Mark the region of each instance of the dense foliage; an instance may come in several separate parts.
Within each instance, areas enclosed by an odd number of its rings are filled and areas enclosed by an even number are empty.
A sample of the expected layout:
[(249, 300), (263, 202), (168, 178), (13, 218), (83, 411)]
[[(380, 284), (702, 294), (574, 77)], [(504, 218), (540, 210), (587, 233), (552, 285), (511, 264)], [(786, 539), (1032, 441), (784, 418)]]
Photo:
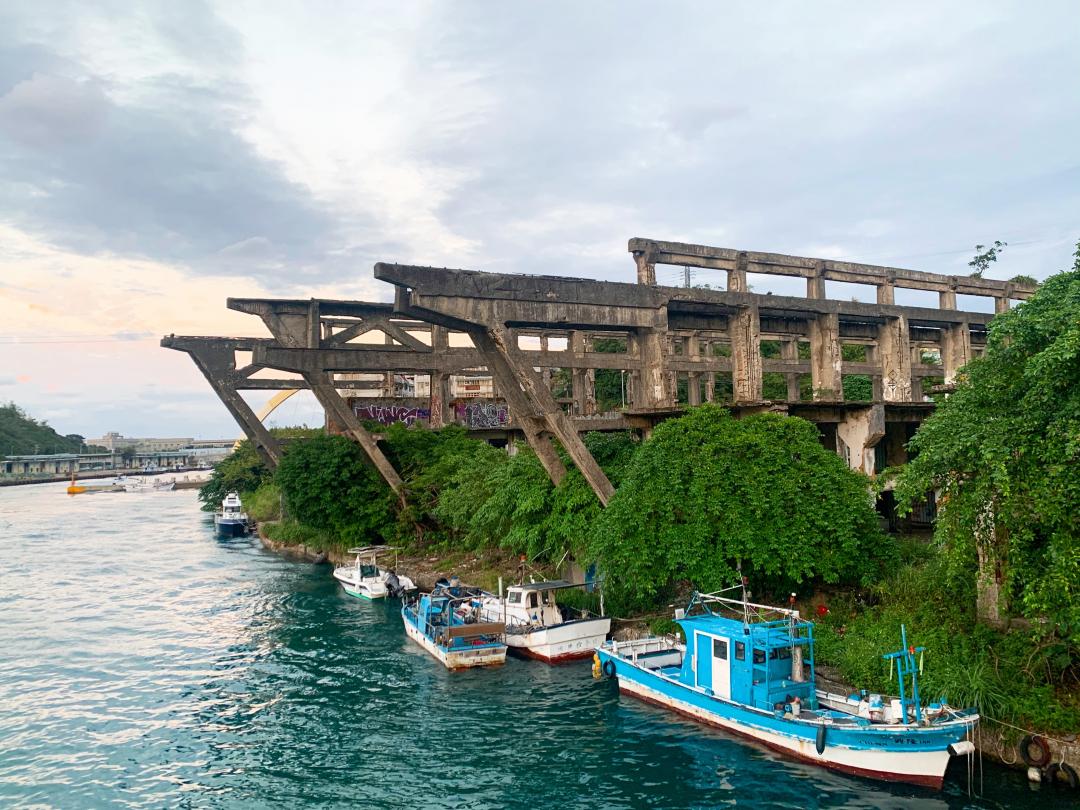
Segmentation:
[(908, 508), (933, 488), (940, 493), (935, 535), (945, 553), (953, 583), (969, 582), (977, 567), (988, 577), (997, 577), (1013, 611), (1034, 620), (1050, 619), (1045, 628), (1076, 637), (1080, 634), (1080, 521), (1076, 518), (1080, 496), (1080, 254), (1075, 270), (1049, 278), (1030, 300), (992, 320), (986, 355), (966, 365), (956, 389), (920, 428), (910, 447), (918, 455), (898, 476), (899, 501)]
[(819, 622), (815, 632), (818, 660), (836, 665), (846, 682), (876, 691), (895, 694), (895, 676), (880, 655), (899, 647), (899, 625), (905, 624), (910, 642), (927, 647), (920, 688), (925, 700), (945, 697), (955, 706), (977, 706), (985, 716), (1044, 730), (1073, 731), (1080, 726), (1080, 705), (1068, 690), (1077, 684), (1073, 663), (1075, 651), (1067, 641), (1023, 630), (1001, 632), (976, 623), (973, 607), (974, 583), (959, 591), (948, 573), (946, 561), (935, 549), (912, 544), (917, 556), (869, 591), (873, 606), (859, 605), (850, 593), (837, 593), (829, 601), (830, 612)]
[(319, 530), (332, 532), (345, 546), (367, 544), (383, 539), (386, 528), (392, 524), (391, 492), (355, 442), (343, 436), (320, 435), (315, 437), (294, 442), (289, 445), (275, 473), (275, 481), (280, 487), (288, 514), (303, 525)]
[(199, 489), (199, 497), (204, 511), (214, 511), (219, 509), (223, 500), (230, 491), (243, 494), (252, 492), (271, 478), (270, 472), (262, 462), (251, 442), (244, 439), (238, 447), (215, 466), (208, 482)]
[[(33, 419), (12, 401), (5, 405), (0, 405), (0, 455), (19, 455), (65, 453), (78, 453), (82, 451), (84, 440), (82, 436), (75, 434), (64, 436), (59, 434), (45, 422)], [(105, 451), (101, 448), (88, 448), (88, 451)]]
[(588, 551), (609, 571), (618, 573), (613, 585), (646, 604), (678, 580), (686, 580), (699, 589), (712, 590), (736, 582), (738, 564), (757, 585), (776, 590), (815, 580), (833, 583), (869, 581), (891, 555), (892, 542), (882, 535), (868, 492), (868, 480), (822, 446), (814, 425), (803, 420), (766, 413), (736, 420), (720, 407), (706, 405), (659, 426), (630, 462), (623, 483), (589, 535)]

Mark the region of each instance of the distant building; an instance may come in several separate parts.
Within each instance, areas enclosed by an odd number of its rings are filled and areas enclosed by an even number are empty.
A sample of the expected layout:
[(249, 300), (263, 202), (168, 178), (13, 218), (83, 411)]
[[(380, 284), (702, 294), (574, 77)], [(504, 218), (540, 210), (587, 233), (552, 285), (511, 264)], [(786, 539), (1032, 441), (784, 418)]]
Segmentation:
[(109, 432), (99, 439), (86, 440), (86, 444), (98, 446), (114, 453), (119, 453), (131, 448), (137, 453), (162, 453), (178, 451), (190, 448), (203, 448), (230, 447), (235, 443), (235, 439), (220, 439), (198, 440), (186, 437), (180, 438), (148, 438), (126, 437), (117, 432)]

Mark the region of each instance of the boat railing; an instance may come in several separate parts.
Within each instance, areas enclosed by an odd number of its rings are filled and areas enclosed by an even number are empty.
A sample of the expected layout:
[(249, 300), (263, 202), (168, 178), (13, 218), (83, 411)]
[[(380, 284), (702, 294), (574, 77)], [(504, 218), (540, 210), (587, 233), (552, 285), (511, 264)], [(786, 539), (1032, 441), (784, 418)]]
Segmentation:
[(636, 665), (641, 658), (671, 653), (677, 653), (681, 662), (683, 650), (679, 641), (673, 636), (665, 636), (657, 637), (652, 636), (644, 638), (621, 641), (612, 641), (612, 652), (616, 655), (628, 659)]

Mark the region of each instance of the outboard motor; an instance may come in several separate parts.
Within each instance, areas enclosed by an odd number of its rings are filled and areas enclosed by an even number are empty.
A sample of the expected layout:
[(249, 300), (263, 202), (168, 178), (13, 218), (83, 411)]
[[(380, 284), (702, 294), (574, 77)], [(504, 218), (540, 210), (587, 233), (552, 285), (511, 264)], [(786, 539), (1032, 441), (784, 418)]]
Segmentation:
[(391, 596), (396, 598), (401, 596), (404, 589), (401, 587), (400, 582), (395, 572), (391, 570), (387, 572), (385, 579), (385, 583)]

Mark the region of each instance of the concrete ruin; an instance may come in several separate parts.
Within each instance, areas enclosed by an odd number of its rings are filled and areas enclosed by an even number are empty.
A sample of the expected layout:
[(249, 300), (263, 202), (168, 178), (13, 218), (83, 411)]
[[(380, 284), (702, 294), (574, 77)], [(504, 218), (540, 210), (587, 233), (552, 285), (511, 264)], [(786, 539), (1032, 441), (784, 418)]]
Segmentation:
[[(613, 493), (612, 486), (579, 437), (586, 430), (638, 429), (647, 432), (659, 421), (705, 401), (726, 401), (737, 415), (767, 409), (809, 417), (851, 467), (869, 473), (904, 460), (904, 444), (932, 406), (924, 396), (928, 384), (951, 384), (964, 364), (984, 351), (991, 314), (958, 309), (958, 296), (990, 296), (998, 313), (1035, 292), (1030, 285), (845, 262), (632, 238), (628, 246), (637, 270), (636, 283), (491, 273), (384, 263), (375, 264), (375, 277), (393, 286), (394, 304), (327, 300), (229, 299), (228, 307), (260, 317), (273, 339), (166, 337), (161, 344), (188, 353), (269, 465), (277, 464), (282, 450), (239, 395), (243, 389), (308, 388), (316, 395), (332, 424), (357, 441), (391, 487), (400, 490), (401, 480), (360, 418), (347, 392), (381, 385), (381, 404), (394, 404), (393, 386), (359, 378), (407, 373), (429, 377), (425, 424), (436, 428), (454, 421), (449, 384), (452, 375), (480, 369), (491, 375), (498, 398), (509, 408), (509, 420), (484, 423), (507, 435), (521, 435), (536, 452), (553, 482), (558, 483), (567, 471), (553, 443), (557, 441), (605, 505)], [(663, 264), (723, 271), (726, 289), (657, 286), (656, 267)], [(754, 274), (805, 278), (806, 296), (784, 296), (752, 292)], [(604, 371), (620, 373), (621, 407), (607, 414), (597, 414), (596, 374)], [(875, 286), (874, 304), (827, 297), (827, 281)], [(844, 402), (844, 377), (859, 374), (870, 379), (873, 394), (868, 402)], [(897, 306), (896, 288), (937, 292), (938, 307)], [(569, 375), (570, 396), (557, 399), (552, 390), (555, 374)], [(255, 376), (269, 368), (289, 376), (268, 379)], [(238, 365), (237, 352), (250, 352), (250, 361)], [(775, 393), (764, 398), (766, 379)]]

